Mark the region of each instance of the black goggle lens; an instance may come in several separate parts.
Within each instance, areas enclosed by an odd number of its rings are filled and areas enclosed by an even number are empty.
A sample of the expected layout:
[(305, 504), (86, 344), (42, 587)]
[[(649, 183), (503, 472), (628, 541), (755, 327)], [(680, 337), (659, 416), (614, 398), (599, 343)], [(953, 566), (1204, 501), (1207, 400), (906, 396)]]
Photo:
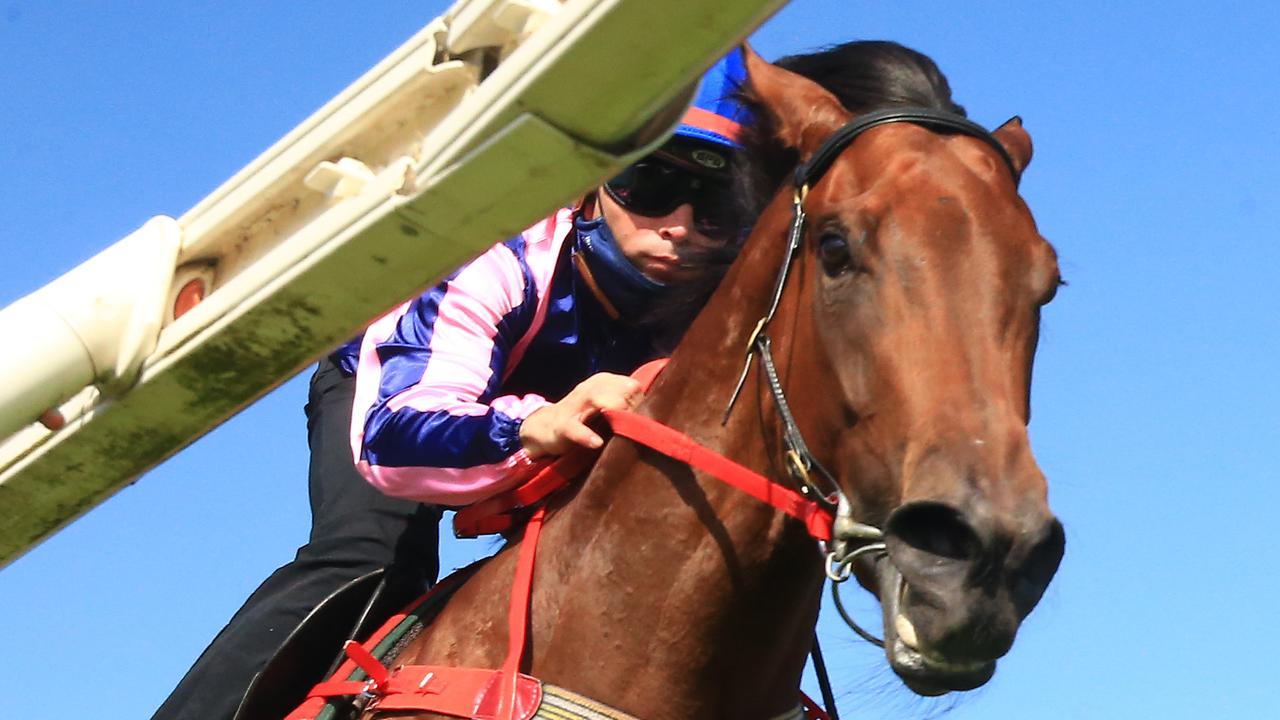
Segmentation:
[(646, 217), (659, 217), (667, 215), (683, 204), (690, 204), (693, 210), (695, 229), (708, 236), (725, 237), (738, 231), (730, 185), (727, 181), (693, 173), (667, 162), (651, 158), (636, 162), (604, 185), (611, 197), (627, 210)]

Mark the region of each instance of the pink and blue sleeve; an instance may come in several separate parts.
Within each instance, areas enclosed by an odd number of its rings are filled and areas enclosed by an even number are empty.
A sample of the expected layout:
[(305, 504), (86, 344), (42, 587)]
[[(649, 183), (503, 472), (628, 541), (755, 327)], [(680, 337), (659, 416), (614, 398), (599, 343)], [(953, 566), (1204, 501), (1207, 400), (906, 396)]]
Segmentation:
[(521, 446), (518, 428), (525, 417), (550, 402), (538, 395), (498, 395), (507, 365), (517, 362), (525, 344), (541, 320), (540, 291), (549, 281), (554, 242), (530, 242), (522, 235), (492, 248), (436, 287), (379, 319), (367, 330), (360, 351), (352, 426), (352, 447), (358, 470), (375, 486), (388, 495), (448, 506), (464, 506), (506, 489), (527, 477), (535, 466)]

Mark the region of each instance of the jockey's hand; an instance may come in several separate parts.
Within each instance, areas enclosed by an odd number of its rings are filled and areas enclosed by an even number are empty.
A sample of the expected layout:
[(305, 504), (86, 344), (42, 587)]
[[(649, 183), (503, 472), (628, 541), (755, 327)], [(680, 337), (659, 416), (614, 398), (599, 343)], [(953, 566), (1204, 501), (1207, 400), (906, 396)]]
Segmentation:
[(577, 445), (593, 449), (601, 447), (604, 440), (586, 424), (605, 410), (620, 410), (633, 408), (643, 397), (640, 383), (631, 377), (609, 373), (596, 373), (580, 383), (560, 401), (535, 411), (524, 420), (520, 429), (520, 440), (531, 458), (562, 455)]

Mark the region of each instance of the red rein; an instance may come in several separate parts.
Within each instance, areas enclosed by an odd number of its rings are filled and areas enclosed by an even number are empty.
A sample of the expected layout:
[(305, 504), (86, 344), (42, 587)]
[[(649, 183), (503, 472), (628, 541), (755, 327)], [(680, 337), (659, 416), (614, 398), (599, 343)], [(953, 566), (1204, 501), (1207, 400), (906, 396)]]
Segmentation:
[[(659, 452), (730, 485), (800, 521), (815, 540), (830, 541), (833, 518), (829, 511), (817, 503), (727, 458), (700, 445), (688, 436), (647, 417), (628, 411), (605, 411), (604, 415), (615, 434)], [(515, 524), (512, 512), (531, 507), (555, 491), (567, 485), (593, 464), (598, 452), (584, 449), (564, 456), (543, 468), (531, 479), (517, 488), (458, 511), (454, 521), (456, 534), (463, 538), (510, 530)], [(633, 375), (647, 391), (666, 364), (665, 358), (642, 365)]]

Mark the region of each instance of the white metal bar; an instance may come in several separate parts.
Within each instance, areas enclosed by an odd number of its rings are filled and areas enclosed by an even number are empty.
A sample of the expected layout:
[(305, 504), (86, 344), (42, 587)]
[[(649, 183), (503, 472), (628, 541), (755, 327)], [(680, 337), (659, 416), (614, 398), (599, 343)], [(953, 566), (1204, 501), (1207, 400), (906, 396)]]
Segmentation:
[(56, 433), (29, 426), (0, 445), (0, 563), (15, 557), (263, 394), (382, 312), (652, 149), (679, 119), (689, 84), (716, 58), (784, 3), (779, 0), (465, 0), (428, 26), (176, 222), (175, 253), (151, 285), (168, 287), (174, 277), (212, 278), (207, 299), (139, 344), (155, 350), (105, 374), (95, 365), (96, 386), (84, 387), (84, 364), (53, 370), (58, 390), (0, 406), (0, 415), (26, 422), (48, 397), (73, 398), (62, 406), (72, 422)]

